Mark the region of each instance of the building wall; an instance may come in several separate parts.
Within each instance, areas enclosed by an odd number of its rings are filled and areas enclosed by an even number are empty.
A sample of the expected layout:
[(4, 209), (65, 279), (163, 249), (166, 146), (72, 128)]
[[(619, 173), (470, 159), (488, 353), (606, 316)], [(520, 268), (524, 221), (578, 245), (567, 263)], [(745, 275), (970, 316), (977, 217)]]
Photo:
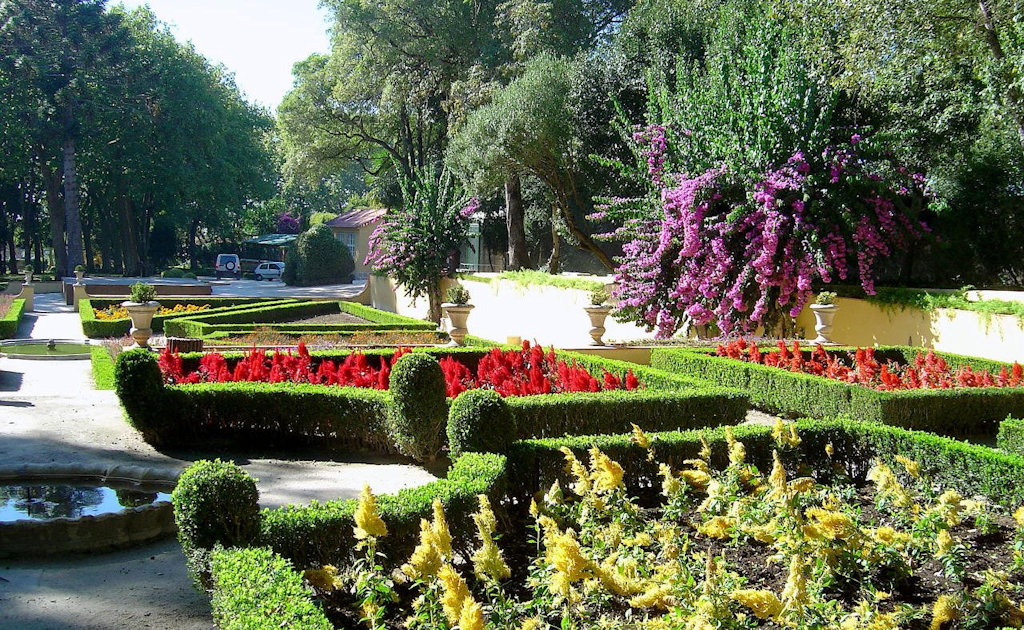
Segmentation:
[(368, 253), (368, 242), (369, 238), (376, 226), (376, 222), (357, 228), (332, 228), (335, 238), (340, 241), (342, 240), (342, 233), (355, 233), (355, 251), (353, 256), (355, 264), (355, 272), (369, 272), (370, 268), (363, 263)]

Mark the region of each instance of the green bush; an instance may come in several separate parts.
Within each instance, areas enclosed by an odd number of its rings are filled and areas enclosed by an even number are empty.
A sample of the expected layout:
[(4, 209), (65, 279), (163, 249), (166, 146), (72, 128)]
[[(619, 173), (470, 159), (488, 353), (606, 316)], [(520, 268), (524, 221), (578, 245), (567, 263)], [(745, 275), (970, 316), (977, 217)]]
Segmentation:
[(92, 346), (90, 349), (92, 373), (97, 390), (115, 390), (114, 361), (106, 348), (99, 346)]
[[(1024, 388), (999, 388), (927, 389), (886, 392), (825, 378), (711, 355), (712, 350), (658, 348), (652, 351), (651, 367), (682, 375), (702, 378), (749, 393), (751, 402), (756, 407), (773, 413), (820, 418), (847, 416), (855, 420), (871, 421), (951, 435), (995, 435), (999, 423), (1006, 415), (1024, 415)], [(954, 369), (965, 365), (998, 373), (1003, 363), (936, 352)], [(913, 361), (918, 349), (906, 347), (882, 347), (875, 352), (881, 362), (889, 360)]]
[(1024, 420), (1011, 418), (1009, 417), (1000, 424), (997, 440), (997, 447), (1007, 452), (1020, 455), (1024, 455)]
[(311, 599), (312, 592), (303, 583), (302, 576), (292, 568), (289, 562), (265, 548), (217, 549), (211, 556), (211, 579), (213, 587), (211, 603), (213, 619), (220, 630), (276, 630), (282, 628), (300, 628), (304, 630), (333, 630), (333, 626)]
[(462, 392), (453, 402), (448, 413), (447, 432), (450, 455), (454, 460), (465, 452), (504, 452), (516, 436), (516, 428), (508, 406), (500, 394), (492, 390), (475, 389)]
[(163, 271), (161, 274), (161, 278), (180, 279), (196, 279), (196, 274), (186, 270), (179, 268), (172, 267)]
[(165, 390), (156, 357), (150, 351), (143, 349), (136, 349), (123, 352), (117, 358), (114, 369), (115, 390), (132, 425), (142, 433), (144, 439), (155, 446), (162, 445), (167, 441), (171, 440), (176, 422), (174, 417), (165, 406)]
[(390, 389), (392, 404), (389, 416), (389, 432), (396, 441), (401, 452), (419, 461), (432, 461), (441, 453), (442, 437), (448, 415), (445, 379), (438, 360), (427, 353), (411, 353), (403, 356), (397, 361), (390, 374)]
[(15, 337), (25, 308), (25, 299), (14, 299), (11, 304), (7, 312), (0, 320), (0, 339), (5, 339)]
[(321, 224), (299, 235), (289, 248), (282, 280), (288, 285), (307, 286), (342, 283), (351, 281), (355, 264), (349, 249), (334, 237), (331, 228)]
[(172, 494), (175, 520), (180, 541), (193, 578), (201, 582), (208, 568), (205, 564), (207, 552), (217, 546), (248, 547), (258, 534), (260, 522), (258, 499), (259, 495), (254, 479), (236, 464), (218, 460), (198, 460), (183, 472)]

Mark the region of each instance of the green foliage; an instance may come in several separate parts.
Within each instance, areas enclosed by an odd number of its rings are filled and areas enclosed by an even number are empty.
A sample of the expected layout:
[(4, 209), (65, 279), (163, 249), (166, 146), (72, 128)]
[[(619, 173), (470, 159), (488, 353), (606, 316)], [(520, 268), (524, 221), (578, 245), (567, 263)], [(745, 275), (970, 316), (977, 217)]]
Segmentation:
[(524, 287), (539, 286), (549, 286), (590, 291), (604, 290), (606, 285), (602, 282), (579, 277), (557, 275), (535, 270), (502, 271), (496, 278), (514, 282)]
[(441, 452), (443, 433), (448, 415), (445, 380), (438, 360), (426, 353), (412, 353), (403, 356), (397, 361), (390, 374), (390, 392), (392, 396), (392, 407), (388, 416), (389, 431), (403, 453), (419, 461), (433, 461)]
[(7, 311), (0, 319), (0, 339), (12, 338), (16, 335), (25, 306), (25, 299), (14, 299)]
[(334, 237), (330, 228), (321, 224), (312, 227), (307, 231), (299, 235), (295, 242), (289, 248), (282, 280), (289, 285), (310, 286), (350, 282), (355, 267), (355, 263), (348, 248)]
[(1009, 417), (1000, 424), (997, 439), (997, 446), (1004, 451), (1024, 456), (1024, 420)]
[(311, 630), (332, 630), (333, 626), (311, 599), (312, 593), (289, 562), (265, 548), (248, 548), (244, 549), (218, 549), (211, 554), (211, 580), (213, 587), (211, 604), (216, 625), (223, 630), (250, 630), (278, 628), (299, 628)]
[(313, 212), (309, 218), (309, 223), (310, 227), (326, 223), (339, 216), (337, 213), (329, 212)]
[(471, 297), (469, 291), (464, 286), (455, 284), (448, 288), (446, 295), (447, 302), (460, 306), (467, 305)]
[(447, 424), (447, 433), (450, 455), (454, 460), (466, 452), (486, 452), (503, 453), (516, 437), (516, 425), (507, 403), (498, 393), (492, 390), (475, 389), (463, 392), (455, 399), (450, 407)]
[(156, 288), (154, 285), (142, 282), (137, 282), (131, 286), (129, 298), (130, 302), (143, 303), (147, 303), (154, 300), (156, 296)]
[[(754, 407), (774, 413), (823, 418), (846, 416), (857, 420), (877, 422), (949, 435), (994, 435), (1000, 421), (1009, 414), (1024, 415), (1024, 388), (1000, 388), (926, 389), (892, 392), (879, 391), (830, 379), (724, 358), (710, 356), (712, 350), (659, 348), (652, 351), (651, 365), (658, 369), (701, 378), (747, 392)], [(954, 369), (962, 365), (997, 373), (1004, 364), (937, 352)], [(884, 347), (875, 351), (879, 360), (913, 361), (919, 349), (904, 347)]]
[(991, 315), (1001, 314), (1015, 316), (1024, 320), (1024, 303), (1013, 301), (991, 299), (971, 300), (967, 298), (968, 289), (949, 290), (918, 289), (898, 287), (885, 287), (877, 289), (875, 296), (865, 295), (860, 291), (844, 291), (844, 295), (865, 299), (872, 304), (902, 308), (915, 308), (927, 311), (932, 311), (939, 308), (946, 308), (971, 311)]
[(94, 346), (90, 348), (92, 375), (97, 390), (115, 390), (115, 366), (114, 361), (107, 349), (101, 346)]
[(155, 355), (146, 349), (135, 349), (121, 353), (117, 358), (114, 369), (115, 389), (130, 422), (150, 444), (159, 445), (172, 440), (177, 424), (164, 405), (166, 399), (162, 376)]
[(610, 299), (610, 295), (607, 290), (602, 288), (602, 289), (595, 290), (590, 293), (590, 302), (592, 306), (602, 306)]
[(218, 545), (230, 547), (247, 547), (253, 542), (259, 531), (259, 495), (254, 479), (234, 462), (217, 460), (198, 460), (183, 472), (172, 494), (178, 537), (186, 556), (192, 576), (198, 582), (204, 582), (208, 567), (204, 566), (207, 551)]
[(196, 274), (180, 268), (172, 267), (161, 272), (161, 278), (181, 279), (185, 278), (190, 279), (196, 279)]
[(816, 295), (815, 300), (815, 304), (826, 306), (834, 305), (837, 295), (835, 292), (827, 291), (821, 291)]
[(632, 424), (654, 431), (708, 427), (739, 423), (744, 420), (749, 406), (749, 398), (739, 391), (713, 387), (669, 391), (652, 389), (636, 391), (615, 390), (595, 393), (564, 393), (540, 396), (515, 397), (506, 399), (517, 439), (522, 439), (580, 434), (628, 432)]

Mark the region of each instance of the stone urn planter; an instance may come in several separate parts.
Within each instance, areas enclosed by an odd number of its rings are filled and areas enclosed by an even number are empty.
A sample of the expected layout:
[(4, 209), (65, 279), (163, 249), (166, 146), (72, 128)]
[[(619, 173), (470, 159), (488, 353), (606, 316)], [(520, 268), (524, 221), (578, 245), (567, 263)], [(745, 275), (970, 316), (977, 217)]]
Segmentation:
[(83, 270), (77, 270), (77, 268), (74, 272), (76, 279), (76, 284), (81, 284), (82, 281), (84, 277), (85, 271)]
[(606, 331), (604, 325), (607, 317), (612, 309), (610, 305), (603, 304), (601, 305), (592, 305), (584, 307), (590, 319), (591, 327), (589, 333), (593, 341), (591, 345), (601, 346), (605, 345), (602, 338)]
[(833, 321), (839, 308), (836, 304), (811, 304), (810, 307), (815, 317), (815, 331), (817, 335), (813, 342), (823, 344), (834, 344), (835, 342), (831, 339), (831, 335), (833, 327)]
[(463, 346), (465, 337), (468, 333), (467, 322), (470, 312), (474, 309), (474, 305), (470, 304), (459, 304), (446, 302), (441, 305), (444, 312), (450, 323), (449, 335), (451, 338), (450, 346)]
[(130, 334), (139, 348), (149, 348), (148, 342), (151, 337), (153, 332), (151, 326), (153, 318), (160, 305), (158, 301), (152, 301), (140, 302), (126, 301), (121, 304), (127, 310), (132, 323)]

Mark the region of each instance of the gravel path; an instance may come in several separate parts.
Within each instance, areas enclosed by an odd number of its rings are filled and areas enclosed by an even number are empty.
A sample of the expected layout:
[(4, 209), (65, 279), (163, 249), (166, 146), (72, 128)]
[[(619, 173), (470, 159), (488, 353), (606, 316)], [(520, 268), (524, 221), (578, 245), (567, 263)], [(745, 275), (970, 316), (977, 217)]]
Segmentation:
[[(260, 481), (261, 505), (266, 507), (358, 496), (365, 481), (378, 493), (388, 493), (434, 481), (435, 477), (421, 468), (393, 458), (362, 456), (322, 460), (319, 452), (290, 453), (160, 452), (150, 446), (127, 424), (114, 392), (94, 390), (89, 361), (31, 361), (0, 358), (0, 463), (7, 465), (51, 462), (143, 465), (181, 470), (197, 458), (218, 456), (235, 460)], [(93, 556), (71, 556), (50, 560), (0, 561), (0, 628), (36, 629), (151, 628), (212, 628), (207, 596), (196, 591), (187, 577), (179, 544), (171, 540), (140, 548)], [(25, 316), (18, 336), (45, 339), (83, 339), (79, 318), (56, 294), (35, 296), (37, 312)]]

